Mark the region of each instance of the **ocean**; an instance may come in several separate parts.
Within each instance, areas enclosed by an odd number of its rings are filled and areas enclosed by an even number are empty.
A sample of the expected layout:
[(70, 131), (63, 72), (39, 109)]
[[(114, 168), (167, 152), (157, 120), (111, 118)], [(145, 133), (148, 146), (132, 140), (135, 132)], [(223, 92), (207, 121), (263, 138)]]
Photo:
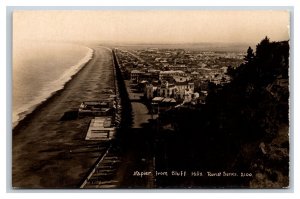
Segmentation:
[(17, 125), (19, 121), (26, 117), (26, 115), (30, 113), (41, 103), (51, 96), (57, 91), (63, 88), (66, 82), (70, 80), (72, 76), (78, 72), (93, 56), (93, 50), (87, 47), (75, 44), (67, 43), (34, 42), (33, 42), (26, 42), (14, 43), (13, 48), (13, 67), (12, 74), (13, 83), (12, 87), (13, 89), (12, 93), (13, 95), (12, 116), (13, 128)]

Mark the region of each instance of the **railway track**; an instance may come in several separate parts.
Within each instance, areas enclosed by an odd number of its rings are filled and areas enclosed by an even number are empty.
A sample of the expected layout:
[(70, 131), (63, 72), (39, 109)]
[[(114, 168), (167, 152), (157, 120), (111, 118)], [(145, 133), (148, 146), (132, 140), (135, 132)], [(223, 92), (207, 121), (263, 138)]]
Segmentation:
[(111, 146), (109, 146), (109, 147), (103, 155), (99, 159), (96, 164), (92, 170), (81, 185), (80, 188), (84, 189), (115, 188), (119, 185), (119, 181), (115, 179), (117, 179), (117, 169), (121, 161), (117, 151)]

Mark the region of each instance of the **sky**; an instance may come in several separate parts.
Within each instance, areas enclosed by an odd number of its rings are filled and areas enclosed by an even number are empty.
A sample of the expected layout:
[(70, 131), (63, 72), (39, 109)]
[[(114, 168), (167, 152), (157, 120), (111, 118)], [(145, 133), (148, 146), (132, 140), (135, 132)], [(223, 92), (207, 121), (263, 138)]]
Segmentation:
[(13, 14), (13, 41), (28, 40), (81, 41), (101, 41), (125, 43), (197, 43), (208, 42), (237, 43), (257, 43), (267, 36), (273, 41), (285, 40), (289, 39), (289, 34), (290, 16), (288, 11), (272, 10), (229, 11), (197, 10), (167, 10), (121, 11), (116, 10), (112, 11), (105, 10), (99, 11), (75, 10), (59, 11), (15, 11)]

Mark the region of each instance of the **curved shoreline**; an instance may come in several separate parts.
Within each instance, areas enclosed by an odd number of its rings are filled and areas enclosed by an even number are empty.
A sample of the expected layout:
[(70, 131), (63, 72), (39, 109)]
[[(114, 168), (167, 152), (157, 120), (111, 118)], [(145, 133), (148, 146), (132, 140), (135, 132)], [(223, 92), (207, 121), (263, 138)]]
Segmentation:
[(13, 130), (12, 137), (12, 187), (17, 188), (77, 188), (78, 184), (94, 164), (97, 159), (104, 151), (109, 143), (108, 141), (85, 141), (85, 135), (91, 118), (87, 117), (61, 121), (61, 118), (66, 112), (76, 110), (82, 101), (104, 99), (110, 96), (105, 91), (116, 88), (113, 81), (114, 77), (111, 52), (106, 49), (96, 46), (92, 46), (95, 51), (94, 57), (79, 71), (72, 78), (72, 80), (65, 84), (64, 88), (58, 91), (43, 103), (37, 107), (34, 111)]
[[(63, 90), (65, 89), (65, 88), (76, 75), (87, 65), (88, 65), (90, 61), (94, 58), (95, 49), (91, 48), (92, 47), (82, 46), (88, 49), (89, 49), (89, 50), (85, 56), (81, 59), (79, 60), (77, 64), (81, 64), (75, 70), (77, 71), (76, 72), (70, 76), (68, 78), (61, 86), (57, 88), (53, 91), (48, 94), (48, 97), (45, 98), (38, 103), (30, 107), (29, 108), (29, 109), (25, 111), (26, 113), (22, 112), (17, 114), (19, 117), (17, 121), (12, 121), (12, 131), (14, 132), (21, 128), (19, 127), (25, 124), (29, 121), (31, 117), (43, 107), (47, 104), (47, 102), (51, 101), (51, 99), (57, 95)], [(79, 63), (83, 60), (89, 56), (89, 59), (84, 63)], [(23, 115), (21, 119), (20, 113), (21, 114), (24, 113), (24, 117)]]

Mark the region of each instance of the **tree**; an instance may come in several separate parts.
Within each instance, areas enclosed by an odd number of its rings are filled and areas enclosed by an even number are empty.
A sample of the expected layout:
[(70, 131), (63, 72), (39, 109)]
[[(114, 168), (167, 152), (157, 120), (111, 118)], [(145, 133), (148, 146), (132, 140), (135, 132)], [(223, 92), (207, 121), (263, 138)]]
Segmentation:
[(235, 72), (235, 68), (231, 65), (229, 65), (227, 71), (227, 75), (228, 75), (232, 77), (234, 77)]
[(256, 54), (257, 58), (258, 58), (264, 61), (268, 61), (270, 53), (270, 47), (271, 47), (269, 38), (266, 36), (258, 45), (257, 43), (256, 50)]
[(247, 63), (251, 62), (252, 61), (253, 61), (255, 54), (254, 56), (253, 50), (249, 45), (248, 51), (247, 49), (247, 54), (244, 59), (246, 62)]

